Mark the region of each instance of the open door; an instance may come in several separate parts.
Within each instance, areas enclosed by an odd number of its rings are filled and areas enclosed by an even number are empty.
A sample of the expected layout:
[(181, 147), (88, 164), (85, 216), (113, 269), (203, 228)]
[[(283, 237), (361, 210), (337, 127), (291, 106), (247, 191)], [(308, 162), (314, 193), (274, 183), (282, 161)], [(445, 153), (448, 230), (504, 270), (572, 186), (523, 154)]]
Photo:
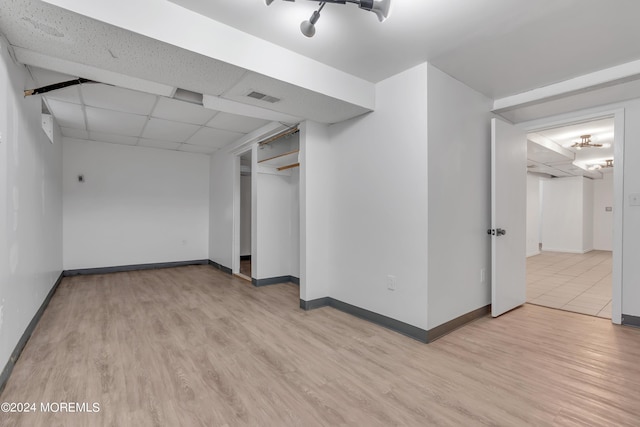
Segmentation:
[(526, 177), (527, 158), (526, 133), (503, 120), (493, 118), (492, 123), (492, 214), (490, 234), (492, 241), (492, 316), (496, 317), (525, 303), (526, 299)]

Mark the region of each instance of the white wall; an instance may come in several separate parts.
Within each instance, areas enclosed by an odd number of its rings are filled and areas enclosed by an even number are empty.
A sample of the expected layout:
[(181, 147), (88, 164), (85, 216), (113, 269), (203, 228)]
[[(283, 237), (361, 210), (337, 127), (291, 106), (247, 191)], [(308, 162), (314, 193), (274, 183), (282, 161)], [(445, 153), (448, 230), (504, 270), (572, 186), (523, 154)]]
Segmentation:
[(540, 189), (541, 183), (541, 177), (527, 173), (527, 193), (526, 244), (526, 253), (527, 257), (536, 255), (540, 253), (539, 248), (540, 239), (541, 209), (541, 193)]
[(211, 155), (210, 168), (210, 190), (209, 199), (210, 203), (209, 214), (209, 259), (228, 268), (232, 268), (233, 248), (234, 185), (233, 185), (235, 173), (239, 174), (239, 158), (232, 154), (220, 150)]
[[(329, 127), (329, 143), (317, 140), (308, 144), (306, 193), (307, 203), (307, 239), (312, 231), (322, 243), (315, 248), (323, 257), (317, 265), (324, 279), (329, 281), (325, 288), (335, 299), (423, 328), (427, 327), (427, 72), (427, 64), (422, 64), (381, 82), (376, 85), (376, 112)], [(394, 292), (387, 289), (387, 275), (397, 277), (397, 288)], [(322, 226), (315, 231), (310, 215)], [(307, 251), (307, 260), (316, 261), (315, 256)], [(312, 172), (315, 187), (309, 187)], [(315, 291), (309, 279), (309, 291)], [(308, 270), (308, 279), (314, 278)]]
[(271, 278), (291, 275), (292, 255), (292, 224), (291, 220), (292, 206), (291, 176), (277, 175), (258, 172), (256, 189), (257, 195), (257, 226), (256, 230), (257, 256), (257, 262), (252, 263), (252, 276), (257, 279)]
[(334, 284), (330, 272), (332, 268), (330, 257), (330, 252), (333, 248), (332, 237), (330, 198), (332, 197), (334, 168), (327, 168), (333, 160), (327, 126), (322, 124), (306, 121), (300, 124), (300, 147), (299, 160), (301, 165), (300, 172), (300, 298), (306, 301), (331, 296), (331, 290)]
[(584, 214), (583, 194), (585, 177), (567, 177), (543, 180), (542, 235), (543, 251), (578, 253), (583, 253), (587, 250), (584, 245)]
[(613, 208), (613, 173), (605, 173), (602, 180), (596, 180), (593, 182), (594, 188), (593, 213), (593, 245), (594, 249), (598, 250), (613, 251), (613, 211), (606, 212), (607, 207)]
[(290, 214), (291, 220), (291, 255), (290, 275), (296, 278), (300, 278), (300, 169), (295, 167), (292, 171), (290, 188), (291, 194)]
[[(428, 329), (432, 328), (491, 303), (490, 284), (490, 258), (491, 240), (485, 232), (491, 222), (490, 165), (490, 143), (491, 139), (490, 120), (491, 100), (478, 93), (434, 67), (429, 66), (428, 73), (428, 245)], [(408, 189), (414, 189), (418, 181), (418, 176), (402, 184)], [(481, 283), (481, 269), (485, 270), (485, 281)], [(410, 151), (407, 156), (422, 155)], [(415, 233), (421, 233), (422, 229), (418, 228)], [(414, 197), (422, 196), (419, 192)]]
[(624, 170), (623, 219), (623, 256), (622, 263), (623, 267), (622, 276), (623, 287), (622, 292), (622, 313), (627, 315), (640, 316), (640, 262), (638, 262), (638, 254), (640, 254), (640, 206), (631, 206), (629, 202), (629, 196), (633, 194), (640, 194), (640, 100), (625, 104), (625, 119)]
[(240, 256), (251, 255), (251, 211), (252, 207), (251, 200), (252, 199), (251, 192), (251, 175), (240, 177)]
[(41, 127), (41, 96), (23, 97), (23, 89), (35, 87), (24, 67), (13, 63), (7, 51), (7, 44), (0, 39), (0, 371), (4, 368), (20, 338), (62, 271), (62, 149), (59, 128), (54, 124), (54, 144), (50, 143)]
[[(209, 157), (204, 155), (131, 146), (65, 139), (63, 147), (64, 157), (63, 187), (64, 191), (64, 269), (76, 269), (206, 259), (208, 254), (209, 190)], [(84, 175), (85, 182), (77, 181), (80, 174)]]
[(583, 198), (582, 202), (583, 208), (583, 221), (582, 244), (582, 249), (585, 253), (593, 250), (594, 230), (594, 214), (593, 210), (594, 206), (594, 189), (593, 180), (587, 178), (583, 178), (583, 190), (582, 194)]

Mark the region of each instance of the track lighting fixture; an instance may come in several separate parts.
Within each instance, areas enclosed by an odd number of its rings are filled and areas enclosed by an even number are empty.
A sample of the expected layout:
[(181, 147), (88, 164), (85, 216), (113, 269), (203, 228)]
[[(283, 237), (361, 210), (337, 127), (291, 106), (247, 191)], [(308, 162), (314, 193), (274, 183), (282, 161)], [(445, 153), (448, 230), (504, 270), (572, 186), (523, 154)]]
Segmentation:
[[(391, 0), (327, 0), (325, 1), (318, 1), (320, 4), (318, 10), (314, 11), (310, 19), (301, 23), (300, 28), (303, 34), (308, 37), (313, 37), (315, 33), (315, 25), (320, 17), (320, 13), (326, 4), (329, 3), (340, 4), (353, 3), (357, 4), (360, 9), (366, 10), (375, 13), (381, 23), (388, 17), (390, 12)], [(265, 0), (266, 5), (268, 6), (275, 0)], [(296, 1), (294, 0), (283, 0), (286, 1)], [(314, 2), (318, 0), (310, 0)]]

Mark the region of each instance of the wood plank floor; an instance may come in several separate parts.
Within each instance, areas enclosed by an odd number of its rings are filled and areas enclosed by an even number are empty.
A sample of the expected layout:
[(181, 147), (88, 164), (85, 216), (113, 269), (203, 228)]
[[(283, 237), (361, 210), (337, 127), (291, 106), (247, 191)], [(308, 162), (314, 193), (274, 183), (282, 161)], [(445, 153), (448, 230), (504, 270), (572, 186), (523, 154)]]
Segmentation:
[(0, 413), (0, 425), (5, 426), (471, 426), (489, 425), (639, 426), (640, 363), (640, 330), (614, 326), (604, 319), (527, 305), (497, 319), (483, 318), (427, 345), (327, 307), (308, 312), (298, 309), (298, 288), (290, 283), (259, 288), (207, 266), (191, 266), (182, 268), (65, 278), (14, 369), (0, 402), (99, 402), (99, 413), (44, 413), (14, 414)]

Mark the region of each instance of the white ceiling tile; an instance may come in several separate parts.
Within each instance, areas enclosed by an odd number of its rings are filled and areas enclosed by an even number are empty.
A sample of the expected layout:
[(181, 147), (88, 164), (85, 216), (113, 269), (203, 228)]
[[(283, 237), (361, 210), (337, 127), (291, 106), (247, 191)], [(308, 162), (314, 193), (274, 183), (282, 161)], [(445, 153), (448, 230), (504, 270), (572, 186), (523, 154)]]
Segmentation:
[(164, 141), (160, 141), (149, 139), (145, 139), (141, 138), (139, 141), (139, 145), (142, 146), (157, 148), (172, 150), (175, 150), (182, 145), (180, 143)]
[(261, 127), (269, 123), (269, 121), (260, 119), (243, 116), (222, 112), (219, 112), (211, 121), (207, 123), (207, 126), (213, 128), (233, 131), (237, 132), (248, 133)]
[(237, 140), (244, 135), (241, 133), (234, 132), (204, 127), (203, 127), (187, 141), (188, 144), (205, 146), (219, 148)]
[(91, 107), (86, 107), (86, 111), (89, 131), (130, 136), (139, 136), (147, 120), (146, 116), (132, 114), (109, 110)]
[(199, 128), (199, 126), (185, 123), (154, 118), (150, 118), (142, 136), (143, 137), (149, 139), (161, 140), (161, 141), (184, 142), (196, 132)]
[(217, 150), (219, 149), (214, 147), (200, 146), (188, 144), (182, 144), (179, 148), (178, 150), (181, 151), (196, 153), (211, 154)]
[(59, 126), (62, 127), (78, 129), (86, 129), (83, 110), (81, 105), (65, 102), (50, 99), (48, 102), (49, 109)]
[(77, 104), (82, 104), (79, 95), (79, 91), (78, 86), (71, 86), (64, 88), (49, 92), (44, 95), (44, 97), (47, 101), (50, 100), (55, 100), (67, 102)]
[(136, 145), (138, 142), (138, 137), (126, 136), (121, 135), (111, 134), (96, 132), (90, 132), (90, 139), (96, 141), (128, 145)]
[(157, 97), (154, 95), (113, 86), (102, 84), (97, 84), (83, 84), (81, 88), (84, 102), (87, 106), (95, 107), (135, 114), (145, 115), (149, 115), (156, 101)]
[(80, 129), (61, 127), (61, 131), (63, 136), (65, 137), (79, 139), (89, 139), (89, 134), (86, 130)]
[(195, 104), (168, 98), (161, 97), (158, 103), (152, 113), (153, 117), (169, 120), (199, 125), (205, 125), (217, 112)]

